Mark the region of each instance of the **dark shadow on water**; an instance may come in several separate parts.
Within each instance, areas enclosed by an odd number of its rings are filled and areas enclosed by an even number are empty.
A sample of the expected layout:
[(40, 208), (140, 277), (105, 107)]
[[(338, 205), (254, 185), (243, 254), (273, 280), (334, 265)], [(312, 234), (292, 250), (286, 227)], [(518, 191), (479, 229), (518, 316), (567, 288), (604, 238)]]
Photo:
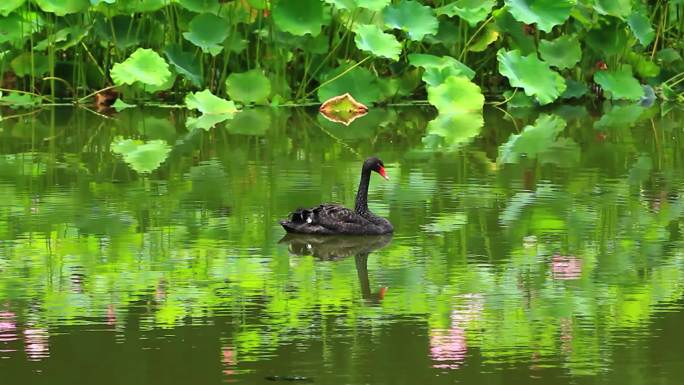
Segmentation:
[(322, 261), (338, 260), (352, 256), (355, 258), (355, 263), (363, 299), (367, 300), (372, 303), (379, 303), (383, 298), (388, 288), (382, 286), (377, 293), (371, 293), (367, 264), (369, 253), (381, 249), (388, 245), (392, 239), (392, 235), (366, 236), (323, 236), (300, 234), (287, 234), (278, 242), (289, 245), (288, 249), (291, 253), (301, 256), (312, 256)]

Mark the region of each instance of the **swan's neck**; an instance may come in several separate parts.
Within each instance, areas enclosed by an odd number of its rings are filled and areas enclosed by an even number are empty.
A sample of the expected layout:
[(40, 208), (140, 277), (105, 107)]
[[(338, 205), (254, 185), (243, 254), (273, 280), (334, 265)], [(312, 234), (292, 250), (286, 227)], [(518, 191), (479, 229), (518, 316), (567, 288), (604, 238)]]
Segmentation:
[(364, 214), (369, 212), (367, 198), (370, 178), (371, 170), (364, 168), (362, 170), (360, 182), (356, 197), (355, 212), (360, 214)]

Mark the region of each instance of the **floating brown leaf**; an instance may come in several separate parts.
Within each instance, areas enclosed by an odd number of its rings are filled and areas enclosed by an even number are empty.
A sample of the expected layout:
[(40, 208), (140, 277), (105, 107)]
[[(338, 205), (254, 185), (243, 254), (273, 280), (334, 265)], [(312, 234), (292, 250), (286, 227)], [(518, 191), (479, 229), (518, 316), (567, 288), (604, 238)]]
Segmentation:
[(324, 117), (329, 120), (334, 122), (341, 123), (348, 126), (350, 124), (356, 119), (366, 114), (368, 110), (368, 107), (354, 99), (349, 93), (345, 93), (345, 94), (333, 97), (327, 100), (321, 105), (319, 110)]

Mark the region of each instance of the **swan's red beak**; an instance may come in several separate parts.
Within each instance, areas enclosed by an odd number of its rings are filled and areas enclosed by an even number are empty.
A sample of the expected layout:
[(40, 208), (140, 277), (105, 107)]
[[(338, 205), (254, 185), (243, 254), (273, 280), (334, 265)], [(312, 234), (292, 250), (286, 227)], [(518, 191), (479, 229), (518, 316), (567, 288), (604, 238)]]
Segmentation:
[(386, 180), (389, 180), (389, 177), (388, 177), (386, 172), (383, 166), (380, 166), (378, 173)]

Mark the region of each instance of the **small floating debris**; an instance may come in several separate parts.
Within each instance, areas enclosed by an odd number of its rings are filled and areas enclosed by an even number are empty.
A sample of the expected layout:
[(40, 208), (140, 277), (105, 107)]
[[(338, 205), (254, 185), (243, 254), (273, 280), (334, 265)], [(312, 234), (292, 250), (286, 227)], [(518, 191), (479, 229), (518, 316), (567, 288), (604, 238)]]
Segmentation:
[(291, 381), (291, 382), (295, 381), (304, 382), (314, 382), (313, 378), (309, 377), (301, 376), (268, 376), (264, 378), (270, 381)]

